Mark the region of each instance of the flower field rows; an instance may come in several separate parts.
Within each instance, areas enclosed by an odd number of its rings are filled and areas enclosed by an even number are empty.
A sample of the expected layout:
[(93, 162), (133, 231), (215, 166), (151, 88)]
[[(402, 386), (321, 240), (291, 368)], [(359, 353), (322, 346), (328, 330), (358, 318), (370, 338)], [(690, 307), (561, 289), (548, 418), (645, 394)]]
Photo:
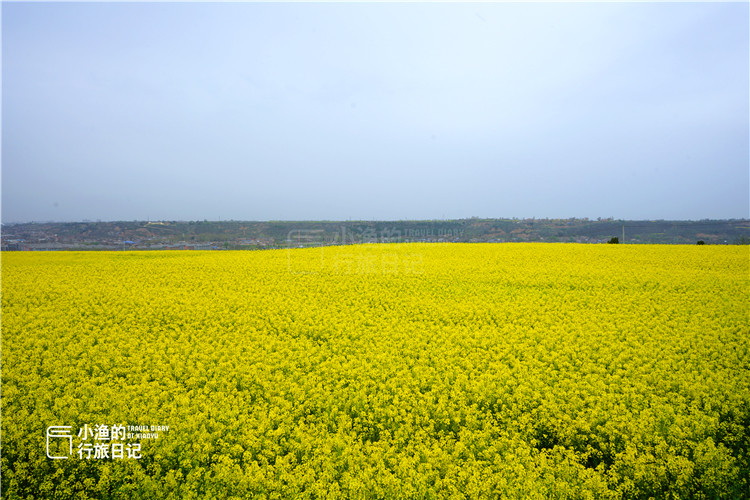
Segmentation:
[(2, 254), (2, 498), (394, 498), (750, 498), (750, 255), (747, 247), (538, 244), (390, 244), (241, 252), (19, 252)]

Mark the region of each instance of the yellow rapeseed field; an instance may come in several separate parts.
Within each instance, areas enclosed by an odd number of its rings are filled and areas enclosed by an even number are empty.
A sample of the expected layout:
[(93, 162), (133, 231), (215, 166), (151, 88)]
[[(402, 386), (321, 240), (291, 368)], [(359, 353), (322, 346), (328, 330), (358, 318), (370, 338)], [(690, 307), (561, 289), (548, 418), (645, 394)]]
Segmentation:
[(2, 253), (2, 498), (408, 498), (750, 498), (750, 347), (748, 247), (542, 244), (384, 244), (244, 252), (22, 252)]

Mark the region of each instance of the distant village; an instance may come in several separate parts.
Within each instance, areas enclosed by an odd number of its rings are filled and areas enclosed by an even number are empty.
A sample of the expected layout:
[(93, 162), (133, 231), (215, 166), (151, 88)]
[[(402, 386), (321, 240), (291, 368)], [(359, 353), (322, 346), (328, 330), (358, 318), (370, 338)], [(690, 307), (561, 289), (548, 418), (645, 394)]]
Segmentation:
[[(156, 226), (168, 227), (170, 222), (147, 222), (137, 228), (121, 227), (115, 223), (107, 223), (95, 222), (96, 230), (90, 230), (92, 223), (81, 223), (78, 231), (66, 230), (69, 224), (53, 223), (3, 225), (1, 236), (3, 251), (69, 250), (225, 250), (231, 242), (232, 247), (258, 248), (273, 247), (274, 241), (270, 238), (235, 238), (212, 241), (195, 241), (195, 239), (176, 239), (172, 234), (163, 234), (159, 231), (151, 231)], [(109, 224), (116, 224), (110, 229)]]

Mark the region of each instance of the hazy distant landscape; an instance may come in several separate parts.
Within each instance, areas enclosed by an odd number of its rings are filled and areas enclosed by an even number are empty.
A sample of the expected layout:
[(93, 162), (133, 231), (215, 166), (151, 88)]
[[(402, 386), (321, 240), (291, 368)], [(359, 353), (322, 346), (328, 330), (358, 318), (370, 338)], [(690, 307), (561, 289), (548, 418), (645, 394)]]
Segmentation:
[(455, 220), (403, 221), (141, 221), (4, 224), (2, 234), (2, 250), (79, 250), (250, 249), (367, 243), (438, 242), (555, 242), (604, 243), (615, 237), (622, 243), (651, 244), (694, 244), (701, 240), (706, 244), (750, 244), (750, 219), (687, 221), (629, 221), (609, 219), (491, 219), (471, 218)]

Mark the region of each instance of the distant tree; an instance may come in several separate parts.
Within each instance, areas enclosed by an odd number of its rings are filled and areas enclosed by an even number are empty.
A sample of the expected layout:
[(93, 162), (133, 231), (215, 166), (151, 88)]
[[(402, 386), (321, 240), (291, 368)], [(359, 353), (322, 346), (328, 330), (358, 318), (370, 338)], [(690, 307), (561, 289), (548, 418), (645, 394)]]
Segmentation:
[(619, 238), (617, 237), (613, 237), (606, 243), (611, 244), (619, 244)]
[(703, 240), (698, 240), (697, 243), (697, 245), (705, 245), (705, 241)]

